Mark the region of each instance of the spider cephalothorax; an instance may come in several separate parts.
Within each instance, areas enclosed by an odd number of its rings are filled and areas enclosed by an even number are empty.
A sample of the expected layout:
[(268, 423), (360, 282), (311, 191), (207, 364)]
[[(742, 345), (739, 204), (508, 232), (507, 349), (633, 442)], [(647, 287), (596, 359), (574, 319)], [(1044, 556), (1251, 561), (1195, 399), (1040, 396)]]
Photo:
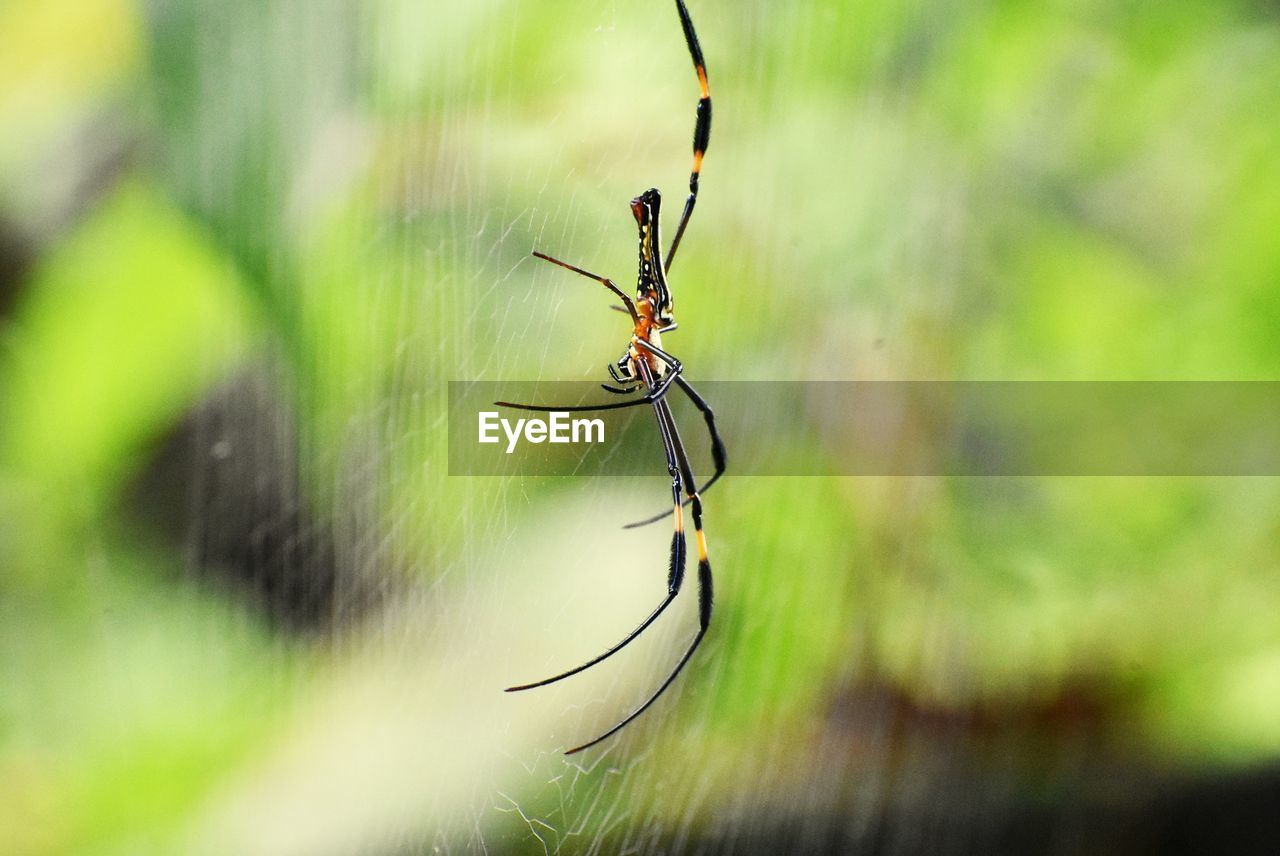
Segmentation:
[(634, 364), (643, 358), (658, 377), (667, 374), (667, 365), (650, 352), (638, 353), (639, 341), (661, 349), (661, 332), (674, 330), (678, 326), (673, 317), (673, 296), (666, 280), (665, 265), (660, 250), (661, 246), (660, 223), (661, 194), (655, 187), (631, 200), (630, 206), (638, 228), (638, 266), (633, 339), (617, 362), (609, 367), (611, 376), (619, 382), (637, 382), (641, 380)]
[(665, 266), (660, 251), (660, 221), (661, 193), (656, 189), (649, 189), (631, 201), (631, 209), (636, 220), (639, 233), (639, 250), (637, 288), (637, 299), (649, 304), (651, 311), (651, 322), (661, 330), (675, 324), (672, 316), (673, 298), (666, 280)]

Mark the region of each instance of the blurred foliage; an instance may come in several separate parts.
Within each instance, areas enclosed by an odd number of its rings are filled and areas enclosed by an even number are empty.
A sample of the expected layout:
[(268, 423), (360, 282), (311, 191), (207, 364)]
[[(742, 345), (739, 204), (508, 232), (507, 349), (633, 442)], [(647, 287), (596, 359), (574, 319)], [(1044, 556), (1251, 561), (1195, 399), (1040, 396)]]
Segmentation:
[[(652, 684), (678, 644), (670, 635), (613, 684), (578, 683), (545, 701), (503, 698), (496, 689), (609, 640), (658, 591), (664, 534), (613, 535), (622, 507), (644, 512), (664, 494), (655, 481), (448, 478), (445, 468), (445, 382), (460, 379), (595, 379), (626, 333), (596, 290), (526, 258), (534, 246), (627, 282), (635, 245), (625, 201), (650, 184), (682, 196), (696, 89), (670, 3), (123, 0), (8, 0), (0, 5), (0, 479), (0, 852), (391, 852), (427, 846), (613, 849), (811, 812), (847, 810), (819, 783), (855, 779), (895, 800), (894, 716), (995, 724), (1025, 751), (1028, 790), (1071, 751), (1164, 776), (1277, 759), (1280, 485), (1273, 479), (728, 479), (707, 498), (720, 605), (710, 640), (670, 701), (584, 767), (546, 753), (605, 722)], [(693, 0), (717, 107), (701, 200), (673, 275), (682, 327), (671, 342), (696, 379), (1275, 379), (1280, 350), (1280, 16), (1265, 2), (715, 3)], [(329, 622), (310, 635), (277, 620), (202, 545), (241, 537), (226, 509), (244, 512), (253, 593), (275, 583), (257, 562), (267, 542), (305, 574), (326, 555)], [(140, 488), (176, 442), (178, 497)], [(230, 444), (218, 425), (255, 426), (265, 406), (268, 439)], [(232, 460), (242, 494), (204, 476)]]

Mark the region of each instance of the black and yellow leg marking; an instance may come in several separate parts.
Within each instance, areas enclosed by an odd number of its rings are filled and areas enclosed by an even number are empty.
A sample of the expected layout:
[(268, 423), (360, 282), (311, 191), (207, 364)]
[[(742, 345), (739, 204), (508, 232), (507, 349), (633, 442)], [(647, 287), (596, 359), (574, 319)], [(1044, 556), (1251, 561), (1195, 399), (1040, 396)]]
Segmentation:
[[(566, 755), (574, 754), (597, 744), (612, 736), (637, 718), (656, 702), (675, 680), (698, 648), (710, 625), (713, 602), (713, 583), (703, 527), (701, 502), (694, 487), (693, 475), (668, 403), (662, 398), (653, 403), (663, 440), (673, 484), (674, 515), (673, 562), (675, 541), (683, 542), (683, 517), (680, 493), (682, 486), (690, 503), (699, 558), (698, 574), (699, 594), (699, 628), (691, 643), (671, 673), (648, 699), (609, 730), (592, 740), (567, 751)], [(647, 384), (652, 384), (654, 379), (648, 366), (640, 363), (640, 373)]]
[(706, 68), (701, 48), (691, 19), (683, 0), (676, 0), (678, 12), (689, 52), (693, 62), (700, 86), (700, 97), (697, 108), (693, 141), (693, 164), (689, 185), (690, 191), (663, 267), (669, 272), (675, 255), (697, 200), (699, 181), (702, 163), (709, 141), (711, 127), (712, 107)]

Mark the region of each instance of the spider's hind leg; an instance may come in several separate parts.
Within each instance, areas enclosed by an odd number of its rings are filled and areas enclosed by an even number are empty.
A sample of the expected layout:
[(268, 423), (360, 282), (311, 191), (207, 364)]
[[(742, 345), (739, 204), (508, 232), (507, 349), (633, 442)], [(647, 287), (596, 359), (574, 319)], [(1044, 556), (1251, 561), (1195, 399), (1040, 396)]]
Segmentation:
[[(670, 547), (668, 583), (668, 593), (649, 616), (619, 642), (601, 654), (576, 667), (546, 679), (526, 684), (509, 687), (505, 692), (516, 692), (545, 686), (582, 672), (608, 658), (626, 646), (635, 639), (655, 621), (675, 599), (683, 584), (686, 552), (686, 542), (682, 528), (678, 523)], [(678, 509), (681, 485), (677, 470), (673, 485), (673, 493)]]
[[(678, 377), (675, 382), (703, 415), (711, 442), (711, 451), (714, 471), (711, 477), (697, 489), (697, 494), (705, 493), (725, 473), (727, 466), (727, 455), (723, 441), (717, 429), (714, 412), (709, 404), (683, 377)], [(672, 512), (665, 511), (648, 518), (624, 525), (624, 529), (638, 528), (660, 521)], [(685, 505), (691, 501), (686, 499)]]
[[(668, 454), (668, 461), (673, 460), (673, 484), (682, 484), (691, 506), (699, 557), (698, 575), (699, 589), (699, 629), (683, 655), (667, 678), (647, 700), (609, 730), (590, 741), (568, 750), (565, 755), (574, 754), (602, 742), (619, 731), (642, 714), (657, 701), (676, 679), (700, 645), (710, 626), (713, 602), (713, 582), (702, 523), (702, 508), (700, 499), (694, 487), (693, 476), (668, 403), (663, 399), (654, 403)], [(680, 496), (676, 493), (674, 508), (676, 535), (682, 537), (683, 523)]]

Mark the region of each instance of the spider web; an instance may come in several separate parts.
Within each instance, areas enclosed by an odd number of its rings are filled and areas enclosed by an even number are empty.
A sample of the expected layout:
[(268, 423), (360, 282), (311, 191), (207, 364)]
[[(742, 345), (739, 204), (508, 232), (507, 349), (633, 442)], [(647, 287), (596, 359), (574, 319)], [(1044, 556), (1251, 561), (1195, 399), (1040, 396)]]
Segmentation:
[[(38, 258), (4, 371), (12, 401), (0, 500), (15, 524), (0, 549), (16, 568), (0, 648), (24, 690), (0, 695), (0, 722), (15, 723), (0, 768), (22, 771), (45, 751), (71, 774), (32, 777), (33, 805), (74, 806), (59, 849), (228, 853), (490, 853), (1013, 852), (1115, 849), (1198, 815), (1212, 837), (1229, 824), (1195, 808), (1272, 787), (1230, 771), (1273, 761), (1275, 615), (1275, 479), (726, 478), (704, 497), (718, 604), (708, 640), (662, 700), (614, 739), (570, 759), (560, 753), (617, 723), (664, 680), (697, 627), (695, 579), (663, 618), (624, 652), (572, 679), (522, 694), (500, 691), (586, 661), (631, 630), (665, 594), (668, 526), (620, 528), (665, 506), (669, 485), (657, 432), (625, 453), (651, 456), (654, 478), (461, 477), (447, 471), (448, 382), (602, 380), (629, 332), (604, 288), (529, 257), (535, 248), (630, 285), (636, 258), (628, 199), (653, 185), (665, 192), (668, 236), (685, 193), (697, 87), (671, 3), (292, 1), (104, 3), (102, 39), (132, 46), (54, 162), (75, 165), (66, 187), (0, 148), (5, 191)], [(1276, 198), (1276, 18), (1262, 7), (1114, 10), (1083, 1), (1036, 9), (1000, 4), (692, 2), (717, 109), (698, 205), (671, 276), (680, 330), (663, 341), (695, 380), (1273, 378), (1275, 358), (1272, 236)], [(75, 482), (73, 438), (97, 433), (115, 456), (97, 469), (100, 493), (67, 492), (65, 520), (38, 509), (37, 464)], [(21, 362), (109, 367), (77, 386), (13, 382)], [(700, 473), (710, 467), (699, 416), (684, 404), (676, 412)], [(140, 403), (110, 436), (103, 401)], [(84, 305), (111, 321), (55, 335)], [(777, 455), (838, 456), (838, 437)]]

